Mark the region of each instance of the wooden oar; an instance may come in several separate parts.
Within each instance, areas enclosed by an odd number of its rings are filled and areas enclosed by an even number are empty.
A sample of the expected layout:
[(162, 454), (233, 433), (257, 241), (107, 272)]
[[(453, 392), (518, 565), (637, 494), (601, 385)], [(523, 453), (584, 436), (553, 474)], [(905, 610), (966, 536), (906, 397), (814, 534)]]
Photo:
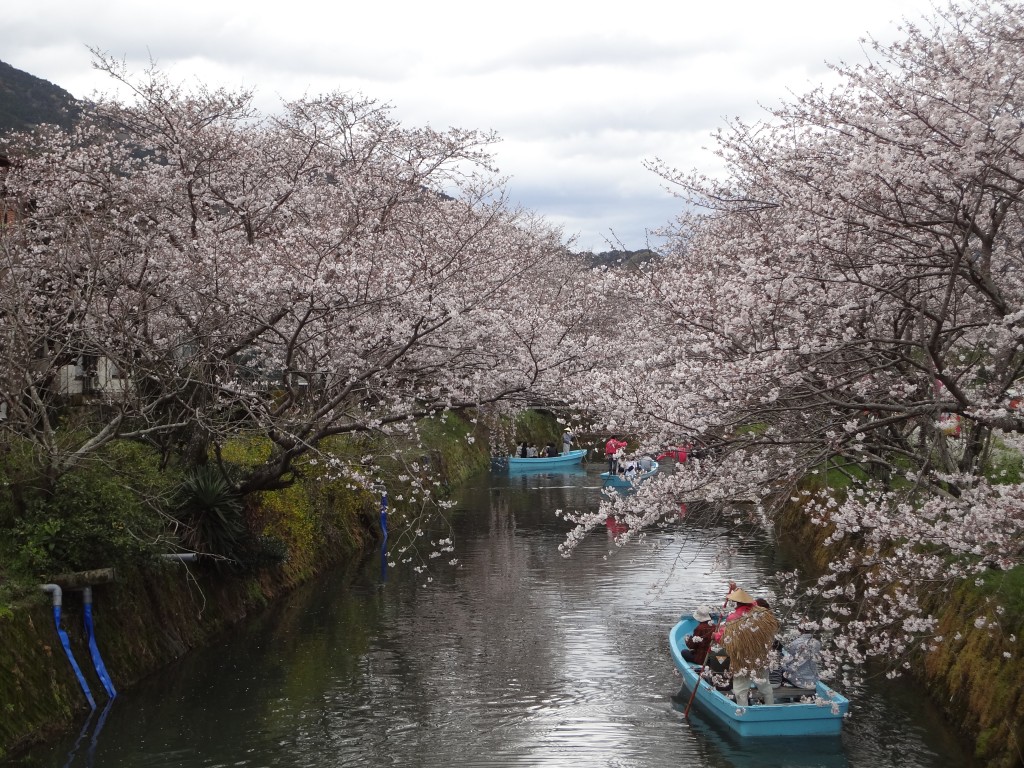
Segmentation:
[[(684, 718), (688, 720), (689, 712), (695, 698), (701, 682), (703, 678), (703, 672), (706, 667), (707, 661), (711, 651), (710, 646), (705, 654), (704, 660), (697, 674), (697, 679), (684, 712)], [(720, 624), (726, 608), (728, 604), (728, 595), (724, 602), (718, 618), (715, 623), (716, 632)], [(729, 582), (731, 587), (733, 583)], [(729, 592), (732, 593), (732, 587)]]

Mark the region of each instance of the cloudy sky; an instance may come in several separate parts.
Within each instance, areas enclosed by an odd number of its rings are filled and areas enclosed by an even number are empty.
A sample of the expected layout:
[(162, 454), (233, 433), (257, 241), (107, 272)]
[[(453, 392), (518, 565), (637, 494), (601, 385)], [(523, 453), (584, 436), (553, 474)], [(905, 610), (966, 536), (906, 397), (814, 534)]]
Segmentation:
[(614, 237), (630, 250), (660, 243), (650, 232), (669, 222), (680, 207), (642, 163), (659, 156), (678, 168), (717, 171), (709, 136), (729, 118), (760, 119), (763, 107), (831, 80), (826, 63), (864, 61), (863, 36), (895, 40), (899, 21), (932, 15), (932, 0), (798, 0), (707, 2), (688, 0), (623, 0), (614, 4), (560, 0), (483, 3), (464, 0), (360, 3), (351, 2), (188, 0), (173, 2), (37, 0), (5, 7), (0, 60), (59, 85), (81, 99), (113, 85), (91, 69), (91, 47), (124, 59), (137, 72), (153, 61), (177, 80), (256, 89), (259, 107), (271, 112), (282, 99), (340, 90), (357, 92), (394, 105), (396, 117), (408, 125), (494, 129), (503, 139), (494, 152), (513, 199), (562, 227), (578, 250), (608, 250)]

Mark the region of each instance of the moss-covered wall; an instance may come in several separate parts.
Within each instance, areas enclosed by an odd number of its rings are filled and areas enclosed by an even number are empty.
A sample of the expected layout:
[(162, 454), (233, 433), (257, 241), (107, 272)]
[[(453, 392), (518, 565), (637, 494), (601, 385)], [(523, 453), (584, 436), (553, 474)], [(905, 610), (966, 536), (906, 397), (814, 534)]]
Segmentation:
[[(930, 608), (940, 619), (939, 632), (946, 640), (920, 660), (919, 675), (952, 722), (974, 740), (976, 757), (991, 768), (1012, 768), (1024, 765), (1024, 661), (1021, 637), (1024, 632), (1024, 621), (1015, 606), (1024, 596), (1024, 568), (1006, 572), (993, 571), (975, 584), (964, 584), (952, 594), (941, 595)], [(990, 622), (993, 603), (1010, 608)]]
[[(171, 562), (144, 569), (119, 571), (115, 582), (94, 586), (94, 618), (98, 646), (116, 688), (121, 690), (207, 641), (298, 585), (330, 569), (358, 563), (378, 536), (378, 502), (376, 496), (309, 474), (298, 485), (258, 497), (254, 514), (264, 531), (288, 544), (289, 557), (283, 564), (254, 573), (241, 573), (213, 564)], [(14, 610), (0, 612), (0, 757), (72, 725), (89, 709), (55, 631), (50, 596), (40, 591), (38, 598)], [(436, 470), (441, 469), (449, 486), (489, 467), (488, 439), (466, 440), (476, 426), (454, 415), (424, 428), (423, 446)], [(65, 592), (62, 625), (71, 637), (73, 652), (100, 707), (106, 695), (93, 670), (84, 636), (81, 592)]]
[[(170, 562), (143, 570), (119, 571), (115, 582), (94, 586), (94, 612), (97, 644), (116, 688), (122, 689), (200, 645), (306, 579), (361, 556), (361, 552), (350, 549), (310, 554), (315, 547), (296, 550), (295, 560), (303, 565), (297, 568), (292, 563), (246, 576), (211, 564)], [(40, 599), (0, 619), (0, 700), (5, 715), (0, 718), (0, 755), (72, 724), (88, 707), (56, 632), (49, 595), (40, 592)], [(93, 669), (83, 630), (82, 592), (66, 590), (61, 624), (71, 639), (73, 652), (100, 707), (107, 696)]]
[[(1024, 599), (1024, 568), (1006, 572), (994, 571), (976, 583), (963, 584), (952, 594), (936, 593), (932, 604), (925, 607), (939, 619), (938, 633), (945, 639), (936, 650), (916, 657), (912, 675), (925, 685), (935, 703), (943, 710), (951, 726), (971, 745), (978, 762), (990, 768), (1018, 768), (1024, 765)], [(856, 540), (850, 538), (826, 548), (824, 542), (833, 529), (811, 524), (798, 505), (792, 504), (784, 511), (777, 522), (778, 535), (804, 562), (805, 568), (812, 573), (824, 572), (831, 558), (830, 552), (856, 545)], [(977, 618), (992, 616), (993, 603), (1004, 607), (996, 623), (974, 623)]]

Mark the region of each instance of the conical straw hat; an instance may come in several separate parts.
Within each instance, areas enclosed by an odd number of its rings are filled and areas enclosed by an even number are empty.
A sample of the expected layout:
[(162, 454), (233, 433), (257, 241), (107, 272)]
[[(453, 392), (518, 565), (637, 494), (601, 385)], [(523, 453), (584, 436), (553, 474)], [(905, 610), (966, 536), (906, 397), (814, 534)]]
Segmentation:
[(749, 595), (746, 591), (741, 588), (737, 588), (727, 595), (727, 599), (736, 603), (751, 604), (755, 603), (755, 599)]

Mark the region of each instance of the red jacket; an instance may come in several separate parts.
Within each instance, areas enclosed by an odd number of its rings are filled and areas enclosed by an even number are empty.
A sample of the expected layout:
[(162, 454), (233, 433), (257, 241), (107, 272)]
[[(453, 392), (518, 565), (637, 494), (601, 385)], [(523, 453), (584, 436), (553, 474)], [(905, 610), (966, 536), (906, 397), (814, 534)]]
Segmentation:
[[(753, 609), (754, 605), (752, 604), (738, 604), (734, 611), (730, 613), (722, 624), (735, 620), (748, 613)], [(724, 628), (720, 627), (714, 635), (714, 639), (717, 641), (721, 641), (724, 632)]]
[(656, 460), (660, 461), (664, 458), (670, 458), (674, 459), (679, 463), (683, 463), (687, 461), (688, 455), (688, 446), (678, 446), (667, 450), (656, 456)]
[(620, 449), (627, 447), (627, 442), (618, 440), (614, 438), (612, 438), (607, 441), (605, 448), (605, 456), (613, 456)]

